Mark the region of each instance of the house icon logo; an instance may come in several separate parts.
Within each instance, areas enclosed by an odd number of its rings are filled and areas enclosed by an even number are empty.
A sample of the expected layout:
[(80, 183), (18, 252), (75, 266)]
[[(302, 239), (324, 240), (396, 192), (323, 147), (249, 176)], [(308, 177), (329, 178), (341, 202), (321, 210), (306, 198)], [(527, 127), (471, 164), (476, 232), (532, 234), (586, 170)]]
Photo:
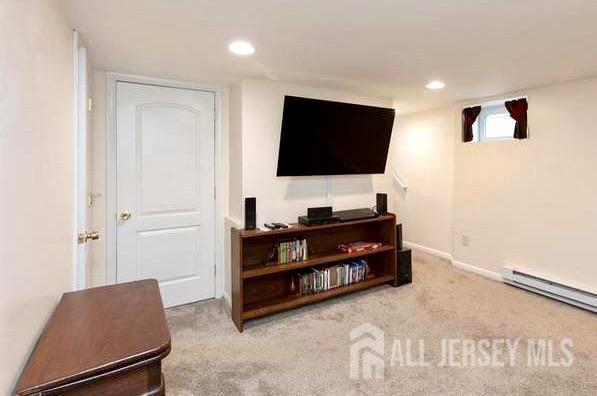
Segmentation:
[(384, 350), (385, 344), (383, 331), (377, 327), (369, 323), (365, 323), (351, 330), (350, 335), (350, 379), (384, 379)]

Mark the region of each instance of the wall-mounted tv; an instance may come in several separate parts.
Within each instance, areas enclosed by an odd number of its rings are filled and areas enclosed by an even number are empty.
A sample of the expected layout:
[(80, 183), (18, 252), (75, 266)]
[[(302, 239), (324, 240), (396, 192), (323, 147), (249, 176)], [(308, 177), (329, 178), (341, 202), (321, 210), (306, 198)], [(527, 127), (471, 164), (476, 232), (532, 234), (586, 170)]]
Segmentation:
[(343, 175), (384, 173), (395, 114), (394, 109), (290, 96), (285, 96), (277, 172), (277, 176)]

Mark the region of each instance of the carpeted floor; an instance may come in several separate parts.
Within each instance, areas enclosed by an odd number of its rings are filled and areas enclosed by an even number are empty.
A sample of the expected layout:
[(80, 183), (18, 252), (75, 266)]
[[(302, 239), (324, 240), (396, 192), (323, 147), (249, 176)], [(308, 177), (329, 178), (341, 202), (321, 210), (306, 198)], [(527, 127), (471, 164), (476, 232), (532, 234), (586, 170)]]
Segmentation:
[[(237, 331), (222, 300), (215, 300), (169, 309), (167, 315), (172, 331), (172, 352), (163, 363), (168, 395), (320, 395), (401, 394), (434, 395), (597, 395), (597, 315), (568, 305), (462, 271), (437, 258), (416, 253), (414, 267), (414, 283), (400, 288), (386, 286), (247, 323), (244, 334)], [(350, 330), (368, 321), (385, 332), (384, 379), (349, 379)], [(484, 366), (479, 350), (472, 358), (468, 355), (468, 367), (440, 366), (442, 358), (442, 342), (446, 339), (456, 339), (456, 352), (459, 339), (496, 340), (496, 358), (490, 362), (503, 363), (504, 367)], [(572, 365), (568, 367), (537, 367), (527, 356), (529, 343), (539, 344), (545, 338), (548, 351), (550, 340), (553, 344), (553, 355), (549, 361), (570, 362), (560, 346), (561, 340), (572, 339)], [(416, 362), (420, 356), (418, 342), (424, 342), (424, 359), (430, 366), (407, 366), (408, 340), (412, 343), (412, 360)], [(511, 362), (501, 339), (520, 342)], [(456, 363), (465, 361), (464, 355), (456, 353)]]

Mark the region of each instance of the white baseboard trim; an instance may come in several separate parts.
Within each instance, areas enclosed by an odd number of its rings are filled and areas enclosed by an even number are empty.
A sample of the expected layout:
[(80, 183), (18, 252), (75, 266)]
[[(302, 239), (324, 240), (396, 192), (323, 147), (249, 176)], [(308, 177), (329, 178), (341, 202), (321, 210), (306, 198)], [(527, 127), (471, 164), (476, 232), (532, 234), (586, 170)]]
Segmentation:
[(451, 261), (453, 266), (484, 277), (490, 279), (495, 280), (493, 281), (503, 282), (503, 278), (502, 278), (501, 274), (462, 262), (452, 259)]
[(408, 241), (404, 241), (403, 245), (412, 249), (438, 257), (447, 260), (455, 267), (484, 277), (499, 282), (503, 282), (503, 279), (500, 273), (495, 272), (472, 265), (459, 261), (454, 259), (452, 255), (449, 253), (425, 246), (421, 245)]
[(228, 308), (229, 309), (231, 310), (231, 299), (227, 292), (223, 290), (222, 295), (225, 301)]
[(408, 241), (403, 241), (403, 245), (412, 249), (415, 250), (430, 254), (436, 257), (442, 258), (452, 262), (452, 255), (449, 253), (441, 251), (436, 249), (421, 245)]

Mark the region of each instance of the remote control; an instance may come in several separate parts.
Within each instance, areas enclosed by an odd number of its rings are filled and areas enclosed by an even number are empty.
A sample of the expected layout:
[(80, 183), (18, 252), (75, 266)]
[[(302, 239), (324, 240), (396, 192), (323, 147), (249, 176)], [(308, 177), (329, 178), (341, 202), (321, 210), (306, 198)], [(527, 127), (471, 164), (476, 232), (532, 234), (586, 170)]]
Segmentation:
[(271, 223), (278, 228), (288, 228), (288, 225), (287, 225), (283, 223), (277, 222), (273, 222), (275, 223)]
[(274, 224), (276, 223), (265, 223), (264, 226), (269, 229), (272, 230), (278, 229), (279, 227)]

